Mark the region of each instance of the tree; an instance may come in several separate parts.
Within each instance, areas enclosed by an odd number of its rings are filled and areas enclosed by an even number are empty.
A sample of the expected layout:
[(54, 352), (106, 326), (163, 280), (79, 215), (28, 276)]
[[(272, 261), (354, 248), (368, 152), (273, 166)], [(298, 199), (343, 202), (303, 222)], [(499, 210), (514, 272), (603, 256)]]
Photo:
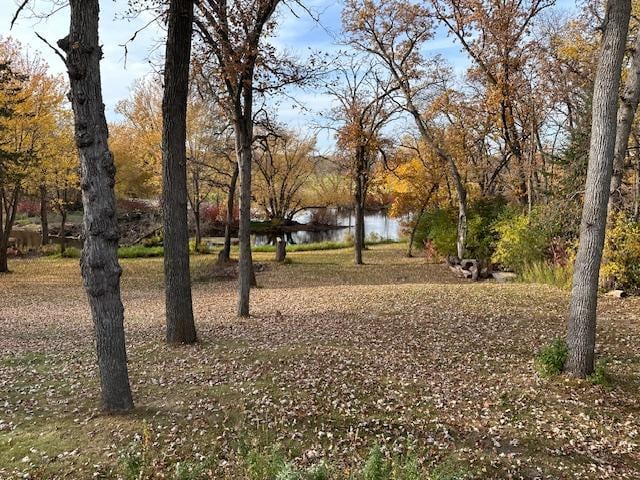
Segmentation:
[(263, 36), (274, 27), (270, 20), (281, 0), (245, 0), (229, 3), (219, 0), (210, 0), (205, 2), (199, 2), (195, 21), (198, 32), (204, 44), (211, 53), (211, 72), (202, 71), (205, 75), (212, 74), (218, 77), (222, 85), (215, 90), (224, 92), (222, 106), (233, 123), (235, 135), (235, 144), (241, 188), (240, 199), (239, 242), (240, 243), (238, 316), (249, 316), (249, 297), (253, 271), (250, 238), (252, 154), (254, 131), (254, 101), (256, 68), (264, 62), (264, 54)]
[(42, 164), (46, 162), (55, 143), (52, 132), (58, 132), (56, 122), (62, 110), (63, 98), (63, 85), (60, 78), (49, 75), (47, 64), (38, 56), (31, 57), (23, 53), (20, 44), (9, 39), (0, 42), (0, 143), (0, 241), (0, 271), (7, 271), (7, 244), (15, 218), (18, 202), (21, 196), (30, 186), (31, 178), (36, 177)]
[(13, 70), (9, 58), (5, 57), (0, 60), (0, 273), (8, 272), (8, 264), (7, 253), (9, 237), (14, 224), (22, 180), (26, 174), (24, 166), (27, 160), (26, 155), (15, 148), (16, 144), (10, 123), (19, 115), (18, 109), (23, 100), (21, 96), (27, 77), (19, 74)]
[(630, 0), (611, 0), (607, 3), (603, 35), (593, 93), (592, 128), (588, 168), (580, 233), (580, 241), (574, 267), (573, 287), (570, 304), (567, 334), (568, 356), (565, 368), (570, 375), (583, 378), (593, 372), (596, 331), (596, 315), (598, 280), (603, 248), (607, 214), (607, 205), (614, 157), (616, 136), (616, 115), (618, 107), (618, 93), (630, 15)]
[(257, 170), (257, 174), (254, 197), (270, 220), (283, 223), (292, 221), (295, 214), (310, 205), (305, 205), (304, 188), (313, 173), (318, 159), (314, 152), (315, 146), (315, 138), (302, 138), (293, 132), (283, 131), (277, 131), (273, 134), (261, 136), (257, 143), (254, 154), (254, 164)]
[(389, 79), (383, 78), (377, 72), (374, 64), (368, 64), (357, 58), (353, 58), (349, 64), (337, 67), (338, 74), (337, 87), (329, 86), (329, 93), (338, 102), (333, 111), (333, 121), (338, 124), (338, 148), (344, 152), (346, 166), (354, 185), (355, 234), (354, 239), (355, 261), (357, 265), (363, 264), (362, 253), (365, 241), (364, 216), (367, 197), (372, 173), (377, 162), (382, 159), (387, 141), (383, 136), (383, 129), (397, 111), (396, 105), (391, 101), (394, 90), (390, 85)]
[(189, 91), (189, 75), (193, 14), (193, 0), (171, 0), (168, 13), (168, 28), (165, 59), (164, 84), (164, 92), (162, 104), (162, 117), (163, 121), (162, 138), (163, 179), (162, 202), (164, 238), (164, 259), (166, 318), (166, 339), (169, 344), (190, 344), (196, 342), (197, 338), (193, 314), (189, 260), (189, 237), (187, 215), (187, 170), (186, 147), (187, 107)]
[(120, 292), (120, 278), (122, 270), (118, 263), (117, 250), (119, 238), (114, 190), (115, 172), (112, 155), (108, 146), (108, 130), (103, 105), (100, 71), (101, 49), (98, 36), (99, 10), (99, 0), (70, 0), (70, 30), (68, 36), (58, 41), (58, 45), (66, 54), (65, 62), (68, 72), (71, 89), (70, 95), (75, 121), (75, 137), (81, 161), (81, 185), (84, 210), (84, 225), (85, 239), (81, 262), (81, 270), (95, 326), (97, 353), (104, 409), (109, 412), (125, 412), (134, 408), (128, 376), (124, 326), (124, 312)]
[(640, 34), (636, 32), (636, 38), (631, 53), (630, 68), (624, 86), (621, 97), (621, 102), (617, 118), (616, 140), (612, 175), (610, 189), (610, 195), (608, 207), (608, 211), (618, 211), (622, 210), (623, 198), (621, 189), (624, 172), (624, 163), (627, 155), (629, 139), (633, 123), (640, 99)]
[(425, 59), (420, 52), (421, 47), (433, 36), (433, 28), (429, 13), (425, 8), (418, 4), (402, 0), (383, 1), (379, 0), (348, 0), (343, 15), (343, 23), (351, 44), (358, 50), (366, 52), (378, 60), (381, 67), (389, 72), (394, 82), (391, 88), (397, 88), (404, 98), (402, 106), (414, 121), (422, 139), (447, 165), (457, 193), (459, 210), (458, 219), (457, 250), (458, 257), (463, 258), (465, 249), (467, 232), (467, 191), (454, 158), (447, 151), (435, 133), (427, 112), (428, 100), (433, 94), (434, 88), (442, 85), (444, 76), (448, 73), (442, 66), (437, 58)]

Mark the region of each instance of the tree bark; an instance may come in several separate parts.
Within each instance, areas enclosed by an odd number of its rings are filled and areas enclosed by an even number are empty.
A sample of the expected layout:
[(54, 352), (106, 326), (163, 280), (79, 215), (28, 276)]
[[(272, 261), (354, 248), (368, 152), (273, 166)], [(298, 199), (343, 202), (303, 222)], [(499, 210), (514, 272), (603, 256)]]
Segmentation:
[(608, 212), (619, 211), (623, 208), (623, 198), (621, 188), (624, 175), (624, 166), (630, 134), (640, 98), (640, 34), (636, 34), (633, 50), (631, 56), (631, 66), (624, 86), (620, 105), (617, 116), (617, 125), (613, 166), (610, 188), (610, 194), (608, 206)]
[(580, 232), (580, 241), (574, 268), (573, 286), (570, 304), (567, 334), (568, 358), (565, 367), (567, 373), (573, 376), (583, 378), (593, 372), (596, 334), (596, 313), (599, 272), (603, 249), (610, 187), (616, 137), (616, 120), (621, 71), (630, 16), (630, 0), (610, 0), (607, 5), (603, 37), (593, 91), (592, 126), (589, 160)]
[(108, 147), (108, 132), (101, 89), (100, 62), (102, 55), (98, 37), (99, 0), (70, 0), (70, 31), (68, 36), (57, 43), (67, 54), (66, 62), (71, 86), (70, 96), (75, 119), (75, 138), (81, 160), (81, 186), (84, 211), (84, 233), (85, 239), (81, 262), (81, 270), (94, 322), (103, 407), (107, 412), (125, 412), (133, 409), (133, 404), (128, 375), (123, 321), (124, 313), (120, 292), (120, 278), (122, 271), (118, 263), (117, 250), (119, 236), (114, 192), (115, 170), (112, 155)]
[(363, 230), (364, 214), (363, 210), (364, 190), (363, 185), (364, 181), (363, 177), (364, 173), (362, 172), (363, 168), (361, 164), (364, 160), (360, 158), (357, 161), (357, 169), (355, 191), (354, 200), (355, 198), (355, 227), (354, 240), (355, 262), (356, 265), (363, 265), (363, 257), (362, 252), (364, 247), (363, 236)]
[[(0, 187), (0, 269), (0, 273), (5, 273), (9, 272), (8, 265), (8, 244), (16, 217), (18, 201), (20, 196), (20, 186), (16, 185), (13, 190), (9, 199), (6, 196), (5, 188)], [(6, 215), (4, 219), (2, 215)]]
[(636, 166), (635, 177), (634, 196), (634, 200), (633, 217), (636, 222), (640, 221), (640, 154), (636, 149)]
[(229, 262), (230, 258), (231, 242), (234, 207), (237, 182), (239, 174), (239, 169), (238, 164), (236, 161), (229, 186), (229, 191), (227, 199), (224, 244), (223, 248), (219, 255), (219, 260), (223, 262)]
[(249, 311), (250, 289), (255, 278), (252, 265), (252, 256), (250, 239), (251, 202), (252, 136), (251, 127), (246, 126), (252, 120), (250, 118), (244, 122), (239, 122), (236, 126), (236, 146), (238, 155), (240, 188), (239, 247), (239, 290), (238, 313), (239, 317), (249, 317)]
[(43, 246), (49, 244), (48, 212), (47, 190), (46, 185), (42, 184), (39, 186), (40, 200), (40, 207), (41, 229), (41, 245)]
[(66, 250), (66, 226), (67, 212), (64, 208), (61, 212), (61, 220), (59, 236), (60, 244), (60, 254), (64, 254)]
[(201, 231), (201, 226), (200, 207), (196, 206), (195, 208), (192, 208), (193, 212), (194, 219), (195, 233), (195, 249), (198, 253), (201, 249), (202, 240)]
[(164, 260), (166, 315), (166, 341), (171, 344), (191, 344), (197, 341), (197, 337), (193, 315), (189, 257), (189, 242), (187, 212), (186, 130), (186, 121), (191, 44), (193, 13), (193, 0), (170, 0), (164, 78), (164, 92), (162, 106), (163, 121), (162, 144), (163, 168), (163, 190), (162, 201), (164, 236)]

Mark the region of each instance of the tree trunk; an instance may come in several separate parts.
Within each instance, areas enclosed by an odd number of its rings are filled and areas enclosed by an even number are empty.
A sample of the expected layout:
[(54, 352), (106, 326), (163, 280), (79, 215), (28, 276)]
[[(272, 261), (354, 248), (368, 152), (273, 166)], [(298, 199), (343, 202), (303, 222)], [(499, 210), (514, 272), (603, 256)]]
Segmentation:
[(229, 191), (227, 200), (224, 245), (223, 249), (219, 255), (219, 260), (223, 262), (229, 262), (230, 258), (231, 240), (233, 221), (234, 206), (237, 182), (239, 173), (238, 163), (236, 161), (229, 186)]
[(201, 227), (200, 206), (192, 208), (194, 217), (195, 233), (195, 251), (199, 252), (201, 249), (202, 240), (201, 231)]
[(57, 43), (67, 54), (66, 63), (70, 81), (71, 91), (70, 96), (75, 119), (75, 138), (81, 160), (81, 184), (84, 213), (84, 231), (85, 239), (81, 262), (81, 270), (94, 322), (98, 362), (102, 392), (103, 408), (109, 412), (125, 412), (133, 409), (133, 404), (128, 375), (123, 322), (124, 312), (120, 292), (120, 278), (122, 271), (118, 263), (117, 250), (119, 236), (114, 192), (115, 170), (112, 155), (108, 147), (108, 132), (101, 89), (100, 67), (99, 62), (103, 56), (98, 37), (99, 0), (70, 0), (70, 34)]
[(278, 237), (276, 240), (276, 253), (275, 258), (276, 262), (284, 262), (286, 258), (286, 247), (287, 243), (285, 239)]
[(362, 251), (364, 246), (362, 234), (363, 230), (363, 222), (364, 218), (362, 205), (363, 203), (363, 182), (361, 168), (359, 165), (356, 179), (355, 194), (355, 225), (354, 240), (355, 262), (356, 265), (362, 265), (363, 263)]
[(238, 315), (242, 317), (249, 317), (249, 310), (250, 289), (255, 279), (252, 263), (252, 257), (250, 239), (251, 201), (251, 184), (252, 154), (251, 149), (252, 137), (246, 124), (236, 126), (236, 146), (238, 154), (240, 189), (239, 247), (239, 290)]
[(467, 193), (456, 166), (452, 159), (449, 163), (451, 169), (455, 184), (458, 200), (458, 209), (457, 238), (456, 245), (457, 255), (460, 260), (463, 259), (466, 248), (466, 242), (468, 226), (467, 225)]
[(66, 226), (67, 212), (64, 208), (61, 213), (61, 220), (59, 236), (60, 244), (60, 253), (64, 255), (66, 248)]
[(412, 258), (412, 248), (417, 230), (425, 209), (425, 205), (423, 205), (420, 210), (416, 218), (413, 226), (410, 233), (409, 244), (407, 253), (407, 257)]
[(623, 208), (623, 198), (621, 188), (624, 175), (624, 165), (632, 126), (640, 98), (640, 34), (636, 34), (636, 38), (631, 57), (631, 66), (622, 92), (620, 105), (617, 116), (617, 125), (612, 175), (610, 187), (610, 194), (608, 206), (608, 212), (619, 211)]
[(602, 43), (594, 85), (592, 115), (592, 129), (586, 185), (580, 232), (580, 241), (574, 268), (573, 286), (569, 314), (567, 334), (568, 356), (566, 370), (569, 375), (583, 378), (593, 372), (596, 331), (596, 316), (598, 281), (606, 226), (607, 208), (616, 140), (616, 119), (621, 71), (626, 42), (630, 13), (630, 0), (610, 0), (607, 5)]
[(0, 273), (8, 273), (8, 245), (4, 235), (2, 235), (0, 239)]
[[(5, 189), (0, 187), (0, 261), (0, 273), (6, 273), (9, 271), (8, 266), (8, 243), (15, 220), (20, 192), (20, 186), (16, 185), (10, 198), (11, 199), (7, 199)], [(2, 216), (6, 214), (4, 218)]]
[(41, 229), (41, 245), (43, 246), (49, 244), (48, 214), (48, 209), (47, 192), (46, 185), (43, 184), (39, 186), (40, 198), (40, 207)]
[(166, 341), (171, 344), (190, 344), (196, 342), (197, 338), (193, 315), (189, 258), (189, 242), (187, 212), (186, 132), (186, 119), (192, 30), (193, 4), (192, 0), (170, 0), (164, 78), (164, 92), (162, 106), (163, 121), (162, 144), (163, 168), (163, 192), (162, 199), (164, 238), (164, 260), (166, 315)]
[(634, 200), (633, 217), (636, 222), (640, 221), (640, 154), (636, 149), (636, 164), (635, 179), (634, 196)]

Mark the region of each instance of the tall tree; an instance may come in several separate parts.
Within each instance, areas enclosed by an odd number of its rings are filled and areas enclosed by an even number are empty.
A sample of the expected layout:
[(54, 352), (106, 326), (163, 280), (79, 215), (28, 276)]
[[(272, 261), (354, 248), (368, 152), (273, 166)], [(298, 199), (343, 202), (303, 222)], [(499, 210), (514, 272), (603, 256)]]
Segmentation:
[(162, 203), (164, 234), (164, 260), (166, 315), (166, 339), (169, 344), (190, 344), (196, 342), (197, 338), (193, 314), (189, 258), (189, 238), (187, 212), (187, 169), (186, 148), (187, 104), (189, 92), (189, 76), (192, 30), (193, 26), (193, 0), (171, 0), (168, 13), (168, 28), (165, 59), (164, 90), (162, 105), (163, 126), (162, 135), (163, 181)]
[(428, 10), (418, 4), (404, 0), (348, 0), (343, 15), (343, 23), (351, 44), (357, 49), (368, 53), (378, 60), (382, 68), (387, 69), (395, 83), (391, 88), (397, 88), (404, 98), (402, 107), (414, 121), (423, 141), (435, 151), (448, 168), (457, 193), (459, 210), (457, 240), (456, 239), (458, 257), (463, 258), (465, 250), (467, 233), (467, 190), (455, 159), (442, 144), (432, 127), (427, 111), (429, 97), (433, 95), (432, 89), (442, 84), (443, 74), (448, 73), (435, 58), (425, 59), (420, 52), (425, 42), (433, 37), (433, 27)]
[(621, 97), (621, 102), (617, 118), (617, 127), (613, 168), (610, 189), (610, 194), (608, 211), (617, 211), (621, 210), (623, 205), (622, 184), (624, 173), (624, 165), (627, 154), (630, 134), (640, 99), (640, 33), (636, 33), (636, 38), (631, 53), (631, 57), (630, 68), (624, 86)]
[(254, 132), (254, 102), (256, 69), (262, 57), (263, 36), (272, 26), (270, 21), (281, 0), (245, 0), (229, 3), (223, 0), (199, 1), (196, 19), (198, 32), (211, 55), (214, 74), (222, 83), (220, 91), (224, 92), (222, 104), (233, 123), (240, 184), (240, 206), (239, 239), (240, 247), (238, 316), (249, 316), (249, 301), (253, 272), (250, 237), (251, 203), (252, 151)]
[(604, 241), (607, 213), (607, 206), (614, 156), (616, 133), (616, 120), (621, 72), (629, 24), (631, 5), (630, 0), (611, 0), (607, 2), (603, 35), (593, 92), (592, 125), (589, 159), (580, 233), (580, 241), (574, 268), (573, 286), (568, 319), (567, 342), (569, 353), (565, 368), (570, 375), (583, 378), (594, 371), (594, 357), (596, 334), (596, 316), (598, 281)]
[(124, 312), (120, 291), (120, 278), (122, 270), (118, 263), (117, 250), (119, 237), (114, 190), (115, 174), (113, 158), (108, 146), (108, 130), (104, 110), (100, 71), (101, 49), (98, 36), (99, 0), (70, 0), (70, 30), (68, 36), (58, 41), (58, 45), (66, 54), (66, 62), (71, 88), (70, 96), (75, 118), (75, 138), (81, 160), (81, 186), (84, 211), (84, 228), (85, 240), (81, 261), (81, 270), (95, 326), (98, 363), (102, 390), (103, 408), (109, 412), (125, 412), (134, 408), (129, 382), (125, 345)]
[(338, 126), (338, 147), (344, 152), (347, 159), (345, 166), (354, 184), (354, 196), (353, 203), (355, 215), (355, 228), (354, 243), (355, 265), (363, 265), (363, 251), (365, 244), (365, 228), (364, 224), (365, 208), (372, 173), (377, 162), (383, 155), (385, 144), (389, 142), (383, 138), (382, 130), (398, 110), (392, 99), (394, 91), (390, 79), (381, 77), (377, 71), (375, 63), (368, 63), (361, 58), (353, 57), (349, 63), (335, 68), (338, 72), (337, 87), (329, 86), (329, 93), (336, 101), (336, 105), (333, 109), (332, 119)]

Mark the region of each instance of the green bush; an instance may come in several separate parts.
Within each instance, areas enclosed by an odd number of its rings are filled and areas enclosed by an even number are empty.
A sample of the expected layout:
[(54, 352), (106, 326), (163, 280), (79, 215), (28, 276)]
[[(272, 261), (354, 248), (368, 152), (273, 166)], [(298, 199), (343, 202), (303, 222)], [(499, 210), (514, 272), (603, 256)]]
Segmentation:
[(610, 220), (606, 236), (603, 257), (603, 262), (600, 273), (600, 282), (602, 287), (608, 289), (621, 289), (635, 291), (640, 290), (640, 223), (631, 220), (623, 214), (613, 214)]
[(542, 229), (535, 228), (531, 217), (525, 214), (510, 214), (505, 216), (494, 225), (494, 229), (498, 236), (497, 242), (491, 259), (493, 263), (497, 264), (508, 270), (522, 273), (526, 266), (544, 261), (551, 240)]
[[(497, 237), (496, 233), (493, 229), (493, 225), (505, 210), (506, 201), (499, 197), (476, 200), (469, 205), (467, 215), (467, 239), (465, 256), (470, 258), (487, 259), (491, 257)], [(417, 246), (423, 246), (427, 240), (431, 243), (439, 255), (444, 257), (457, 255), (457, 229), (458, 209), (449, 207), (433, 210), (424, 214), (416, 231), (414, 242)]]
[(588, 376), (588, 380), (591, 384), (603, 386), (606, 390), (612, 388), (612, 381), (610, 376), (608, 372), (608, 368), (609, 358), (602, 358), (596, 363), (594, 371), (591, 375)]
[(362, 480), (391, 480), (391, 465), (385, 458), (379, 446), (377, 446), (372, 449), (366, 462), (362, 474)]
[(564, 339), (557, 337), (548, 345), (539, 352), (535, 360), (534, 365), (536, 370), (541, 377), (548, 378), (562, 373), (568, 354), (568, 349)]

